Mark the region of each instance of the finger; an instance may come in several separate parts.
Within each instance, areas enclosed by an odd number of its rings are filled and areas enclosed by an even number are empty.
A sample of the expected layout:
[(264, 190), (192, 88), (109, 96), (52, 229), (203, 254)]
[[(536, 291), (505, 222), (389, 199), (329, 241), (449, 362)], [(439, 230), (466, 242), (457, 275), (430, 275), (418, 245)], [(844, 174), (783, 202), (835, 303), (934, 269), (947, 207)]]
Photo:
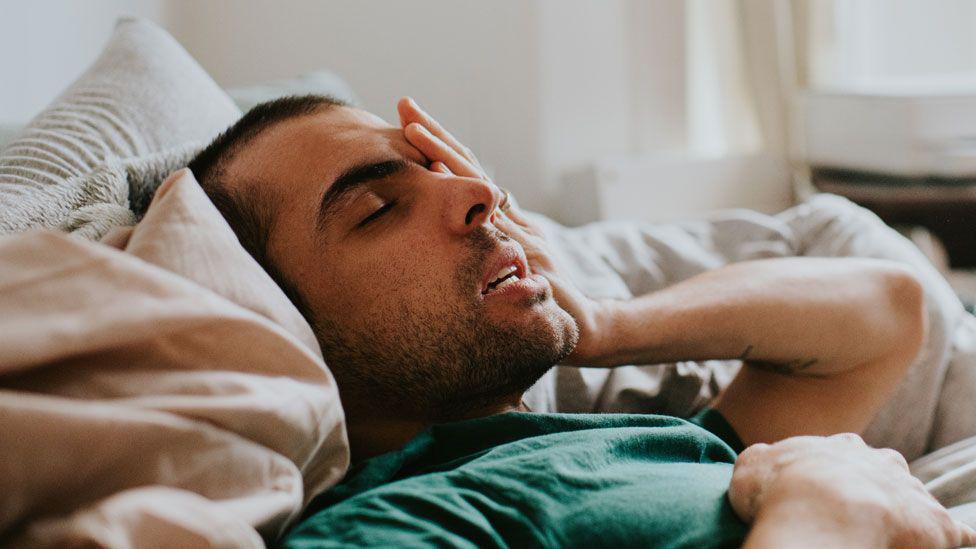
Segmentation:
[(525, 228), (517, 223), (507, 216), (504, 212), (496, 211), (492, 217), (492, 221), (496, 228), (525, 246), (530, 246), (536, 236)]
[(496, 211), (493, 218), (497, 227), (510, 236), (521, 238), (528, 235), (525, 231), (523, 227), (509, 217), (506, 212)]
[(976, 530), (975, 530), (963, 522), (958, 520), (950, 519), (951, 524), (945, 532), (947, 538), (946, 542), (953, 547), (968, 547), (976, 545)]
[(976, 530), (964, 523), (957, 521), (957, 522), (961, 536), (960, 546), (965, 547), (976, 546)]
[(843, 440), (852, 443), (863, 445), (865, 444), (862, 438), (858, 434), (854, 433), (847, 432), (845, 433), (840, 433), (832, 435), (829, 438), (837, 440)]
[(410, 144), (414, 146), (431, 161), (442, 161), (452, 173), (466, 177), (472, 177), (483, 178), (482, 173), (471, 165), (471, 163), (433, 134), (425, 127), (418, 123), (410, 123), (404, 130), (404, 134)]
[(404, 128), (411, 123), (418, 123), (422, 125), (453, 149), (460, 155), (475, 165), (479, 164), (473, 153), (459, 141), (429, 114), (425, 111), (411, 97), (403, 97), (398, 102), (397, 107), (402, 127)]
[(411, 107), (412, 98), (404, 96), (397, 101), (397, 109), (401, 128), (404, 128), (411, 123), (418, 121)]
[(433, 134), (437, 136), (463, 156), (467, 156), (465, 153), (469, 150), (448, 131), (432, 116), (421, 108), (413, 98), (409, 97), (403, 97), (398, 101), (397, 108), (401, 123), (401, 127), (405, 127), (411, 123), (418, 123), (428, 128)]
[(905, 472), (909, 472), (909, 467), (903, 455), (895, 450), (889, 448), (877, 449), (883, 456)]
[(734, 476), (729, 486), (727, 493), (727, 498), (735, 514), (744, 522), (748, 524), (752, 523), (756, 514), (754, 494), (758, 493), (759, 487), (757, 480), (755, 476), (749, 475)]
[(509, 205), (506, 210), (506, 214), (515, 222), (526, 227), (530, 226), (531, 224), (518, 205), (513, 194), (509, 193)]
[(536, 235), (542, 235), (542, 231), (534, 224), (531, 221), (520, 208), (514, 196), (509, 192), (508, 199), (508, 205), (504, 210), (504, 214), (515, 223), (521, 226), (526, 232)]
[(434, 161), (429, 168), (433, 171), (451, 175), (452, 173), (448, 167), (444, 163), (439, 161)]

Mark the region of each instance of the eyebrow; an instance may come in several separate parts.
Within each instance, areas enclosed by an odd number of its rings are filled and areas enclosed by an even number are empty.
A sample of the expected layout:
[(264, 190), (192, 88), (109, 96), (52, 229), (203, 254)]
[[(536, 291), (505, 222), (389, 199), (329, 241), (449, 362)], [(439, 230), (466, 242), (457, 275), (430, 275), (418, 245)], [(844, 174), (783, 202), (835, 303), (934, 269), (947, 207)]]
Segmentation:
[(323, 230), (330, 216), (338, 206), (342, 199), (347, 196), (353, 191), (371, 182), (385, 178), (405, 171), (413, 162), (402, 159), (393, 159), (376, 162), (367, 162), (356, 165), (346, 170), (339, 176), (335, 180), (323, 194), (319, 205), (316, 226), (319, 230)]

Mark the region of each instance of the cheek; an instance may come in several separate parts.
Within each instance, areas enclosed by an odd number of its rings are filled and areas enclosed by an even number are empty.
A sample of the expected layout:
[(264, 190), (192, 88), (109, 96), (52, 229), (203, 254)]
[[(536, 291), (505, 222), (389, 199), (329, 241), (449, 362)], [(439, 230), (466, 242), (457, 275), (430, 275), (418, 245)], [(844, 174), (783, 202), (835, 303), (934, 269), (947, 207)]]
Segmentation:
[(376, 266), (376, 270), (385, 272), (383, 285), (392, 285), (395, 291), (401, 298), (421, 303), (425, 301), (436, 301), (438, 297), (448, 295), (456, 298), (457, 290), (456, 274), (457, 270), (456, 263), (430, 249), (418, 247), (407, 250), (402, 250), (395, 256), (391, 255), (384, 264)]
[(331, 276), (331, 309), (341, 318), (375, 321), (378, 315), (394, 314), (399, 311), (429, 311), (442, 309), (445, 302), (452, 304), (458, 301), (457, 260), (445, 256), (443, 247), (436, 247), (427, 242), (415, 244), (404, 238), (394, 243), (359, 253), (345, 261)]

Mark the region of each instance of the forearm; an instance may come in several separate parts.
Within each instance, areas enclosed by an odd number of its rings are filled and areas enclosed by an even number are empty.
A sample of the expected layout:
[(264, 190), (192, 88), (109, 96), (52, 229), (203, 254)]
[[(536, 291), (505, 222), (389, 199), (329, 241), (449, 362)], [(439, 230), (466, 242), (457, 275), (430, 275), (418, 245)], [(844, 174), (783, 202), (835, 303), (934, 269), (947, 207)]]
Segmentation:
[(682, 360), (745, 359), (759, 363), (792, 365), (808, 374), (827, 374), (844, 370), (882, 355), (919, 330), (919, 289), (910, 274), (887, 262), (861, 259), (791, 258), (738, 263), (702, 274), (665, 289), (630, 300), (602, 303), (599, 365), (650, 364)]

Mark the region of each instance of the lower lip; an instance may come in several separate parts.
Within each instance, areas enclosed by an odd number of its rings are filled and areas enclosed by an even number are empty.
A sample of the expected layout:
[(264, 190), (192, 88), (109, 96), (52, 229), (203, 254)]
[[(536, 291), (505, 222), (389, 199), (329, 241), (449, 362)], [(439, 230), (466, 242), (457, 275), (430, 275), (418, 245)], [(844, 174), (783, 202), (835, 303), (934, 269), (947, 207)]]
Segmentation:
[(486, 294), (481, 295), (485, 299), (489, 299), (509, 297), (521, 297), (535, 294), (545, 289), (548, 285), (548, 280), (541, 275), (534, 274), (526, 278), (523, 278), (513, 283), (510, 283), (503, 287), (493, 290)]

